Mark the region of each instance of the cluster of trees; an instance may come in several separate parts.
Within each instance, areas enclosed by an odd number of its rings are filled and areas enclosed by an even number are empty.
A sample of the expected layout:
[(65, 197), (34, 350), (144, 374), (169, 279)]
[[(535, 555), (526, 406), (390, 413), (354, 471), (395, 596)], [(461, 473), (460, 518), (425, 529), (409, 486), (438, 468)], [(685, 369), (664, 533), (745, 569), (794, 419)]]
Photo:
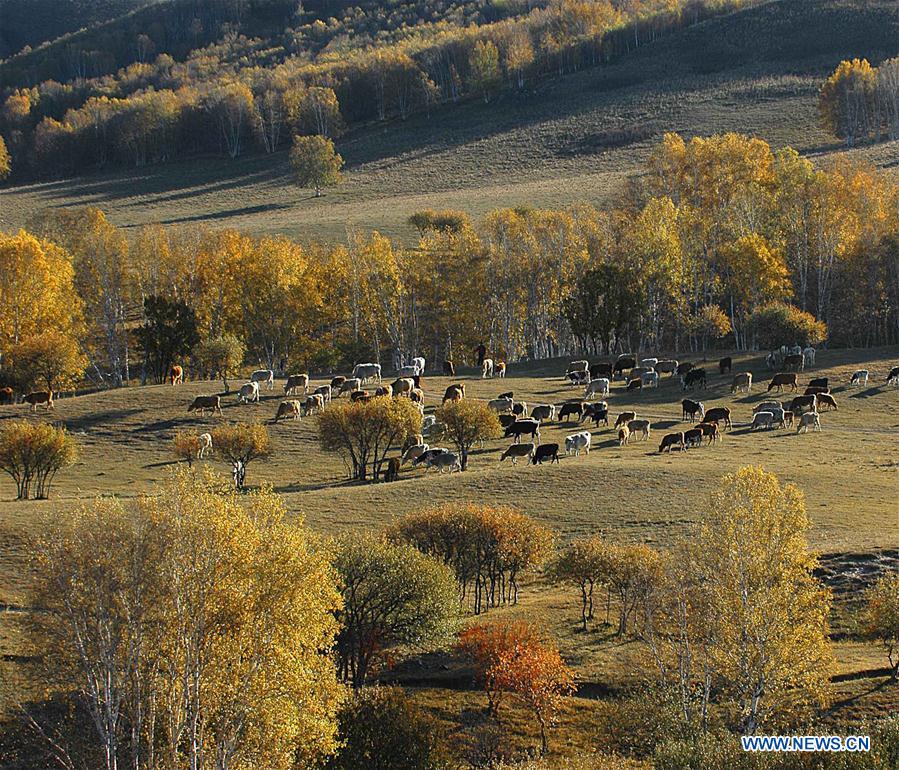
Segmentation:
[(55, 476), (62, 468), (73, 464), (77, 456), (77, 447), (74, 441), (63, 428), (57, 428), (45, 423), (22, 421), (11, 421), (0, 430), (0, 469), (12, 478), (16, 486), (18, 500), (37, 499), (46, 499)]
[(866, 59), (843, 60), (824, 84), (819, 95), (819, 110), (825, 126), (833, 135), (845, 140), (849, 147), (859, 141), (887, 138), (892, 140), (899, 139), (899, 57), (883, 60), (879, 67), (872, 67)]
[(476, 504), (449, 504), (436, 508), (408, 515), (391, 527), (390, 536), (400, 541), (410, 543), (422, 552), (438, 559), (452, 569), (459, 587), (459, 603), (467, 603), (475, 615), (505, 603), (518, 603), (519, 581), (525, 573), (543, 564), (552, 552), (554, 534), (541, 524), (511, 508)]
[[(21, 379), (21, 386), (63, 387), (85, 372), (95, 382), (116, 386), (135, 378), (160, 380), (172, 362), (194, 361), (196, 371), (228, 379), (245, 359), (275, 369), (284, 358), (294, 370), (328, 370), (370, 359), (395, 368), (415, 354), (464, 362), (480, 340), (500, 359), (541, 358), (583, 352), (595, 355), (623, 349), (696, 350), (717, 342), (738, 348), (829, 341), (841, 345), (892, 344), (899, 339), (899, 187), (887, 174), (842, 159), (820, 168), (788, 148), (776, 151), (763, 141), (732, 133), (690, 140), (669, 133), (651, 155), (646, 172), (616, 210), (577, 206), (568, 210), (502, 209), (475, 224), (462, 212), (419, 212), (411, 220), (421, 234), (417, 246), (407, 249), (376, 232), (354, 236), (346, 246), (302, 245), (283, 237), (252, 237), (233, 230), (143, 228), (129, 240), (96, 209), (54, 210), (38, 217), (27, 232), (0, 235), (0, 346), (4, 379)], [(80, 344), (43, 343), (44, 350), (68, 351), (47, 376), (34, 354), (33, 338), (56, 333)], [(488, 439), (491, 426), (485, 421), (472, 440)], [(472, 438), (458, 444), (465, 457)]]
[[(511, 697), (532, 713), (544, 751), (563, 696), (574, 690), (574, 677), (553, 639), (531, 623), (500, 621), (460, 629), (459, 579), (489, 585), (515, 579), (496, 554), (497, 536), (531, 542), (529, 567), (547, 561), (550, 534), (523, 515), (472, 504), (413, 514), (381, 537), (357, 533), (328, 544), (317, 539), (267, 489), (242, 496), (210, 474), (183, 469), (150, 495), (128, 503), (106, 498), (57, 517), (34, 549), (35, 599), (34, 643), (45, 653), (31, 663), (60, 708), (42, 709), (40, 703), (21, 704), (23, 717), (44, 742), (36, 756), (63, 766), (235, 768), (260, 761), (274, 768), (318, 765), (347, 769), (364, 756), (366, 766), (434, 770), (448, 766), (440, 731), (396, 691), (365, 687), (398, 654), (451, 644), (468, 658), (487, 697), (489, 718)], [(639, 640), (656, 703), (676, 703), (681, 727), (669, 729), (697, 740), (722, 726), (743, 733), (800, 722), (806, 709), (825, 702), (832, 659), (828, 634), (829, 593), (816, 578), (806, 539), (809, 522), (800, 491), (751, 466), (724, 478), (694, 528), (667, 552), (608, 543), (599, 538), (573, 543), (554, 558), (549, 576), (578, 585), (585, 608), (595, 585), (607, 586), (627, 619), (619, 629)], [(899, 634), (899, 581), (887, 574), (866, 594), (865, 631), (884, 645), (894, 666)]]
[[(364, 37), (348, 48), (327, 44), (315, 56), (305, 47), (295, 56), (290, 31), (273, 38), (247, 38), (232, 24), (226, 36), (181, 58), (164, 51), (149, 35), (137, 32), (133, 46), (139, 57), (113, 75), (90, 77), (92, 59), (74, 43), (68, 49), (69, 80), (47, 80), (33, 86), (20, 80), (5, 94), (0, 116), (0, 134), (6, 138), (17, 168), (23, 175), (70, 174), (110, 163), (141, 165), (197, 153), (214, 153), (235, 158), (253, 144), (263, 152), (275, 152), (296, 133), (334, 137), (344, 125), (400, 117), (472, 95), (488, 100), (501, 89), (521, 90), (535, 78), (562, 74), (604, 62), (664, 32), (752, 0), (633, 0), (627, 3), (552, 0), (548, 3), (506, 4), (510, 17), (468, 25), (469, 18), (428, 22), (406, 28), (396, 40), (380, 39), (368, 46)], [(303, 41), (323, 35), (344, 41), (343, 29), (331, 30), (319, 19), (302, 34)], [(173, 37), (176, 47), (197, 23), (185, 18)], [(350, 32), (359, 19), (348, 14), (345, 21)], [(198, 22), (201, 32), (214, 22)]]

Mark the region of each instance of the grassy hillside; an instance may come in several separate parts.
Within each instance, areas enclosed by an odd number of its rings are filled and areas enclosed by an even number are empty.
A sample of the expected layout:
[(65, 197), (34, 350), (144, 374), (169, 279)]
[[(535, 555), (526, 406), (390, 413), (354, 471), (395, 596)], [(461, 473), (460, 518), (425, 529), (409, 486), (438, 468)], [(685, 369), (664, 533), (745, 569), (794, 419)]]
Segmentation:
[[(899, 347), (872, 351), (820, 351), (815, 368), (799, 376), (803, 384), (812, 376), (830, 376), (840, 410), (822, 413), (822, 432), (798, 436), (794, 430), (747, 431), (752, 407), (766, 395), (758, 383), (749, 396), (729, 394), (729, 376), (714, 375), (701, 397), (707, 406), (730, 405), (735, 426), (718, 445), (666, 455), (656, 453), (660, 434), (683, 428), (679, 401), (684, 395), (678, 382), (665, 376), (658, 390), (635, 396), (616, 383), (609, 398), (611, 415), (630, 408), (653, 421), (652, 440), (619, 447), (610, 427), (593, 430), (593, 448), (587, 457), (563, 457), (558, 465), (527, 466), (497, 460), (508, 440), (489, 441), (473, 454), (468, 472), (443, 475), (405, 467), (397, 483), (360, 486), (347, 481), (339, 459), (320, 451), (314, 417), (270, 426), (275, 452), (270, 460), (249, 465), (248, 484), (270, 483), (285, 499), (291, 512), (324, 535), (351, 529), (379, 530), (403, 513), (453, 499), (513, 504), (554, 529), (563, 543), (573, 537), (602, 532), (611, 540), (666, 545), (697, 517), (720, 476), (748, 463), (760, 464), (801, 487), (807, 496), (813, 548), (822, 554), (839, 607), (834, 624), (839, 637), (852, 626), (843, 612), (853, 594), (878, 565), (899, 565), (899, 520), (895, 514), (899, 473), (894, 444), (899, 422), (899, 390), (882, 384), (887, 369), (899, 361)], [(265, 391), (261, 405), (237, 405), (234, 395), (225, 398), (224, 417), (199, 418), (185, 411), (193, 395), (219, 391), (221, 383), (189, 382), (182, 387), (155, 386), (98, 393), (59, 401), (52, 416), (75, 435), (82, 449), (78, 464), (60, 474), (50, 501), (13, 503), (13, 486), (5, 476), (0, 481), (0, 606), (19, 608), (28, 603), (27, 537), (40, 530), (43, 518), (102, 493), (129, 497), (151, 488), (172, 469), (168, 443), (176, 429), (204, 431), (223, 420), (271, 420), (281, 394)], [(523, 592), (521, 605), (490, 614), (540, 617), (559, 638), (564, 653), (578, 673), (582, 697), (566, 705), (559, 730), (565, 752), (575, 753), (623, 739), (611, 726), (610, 701), (636, 682), (638, 644), (619, 640), (601, 623), (586, 636), (577, 629), (577, 597), (569, 590), (530, 579)], [(850, 637), (837, 642), (838, 673), (845, 679), (834, 684), (835, 705), (827, 719), (854, 718), (896, 707), (899, 690), (883, 686), (881, 652)], [(467, 676), (441, 657), (404, 666), (389, 676), (416, 688), (418, 698), (455, 731), (481, 696), (469, 690)], [(461, 374), (469, 397), (488, 398), (508, 389), (529, 403), (558, 403), (579, 394), (559, 377), (565, 361), (548, 361), (538, 366), (512, 367), (506, 380), (483, 380), (469, 373)], [(13, 675), (17, 655), (28, 654), (21, 634), (24, 614), (14, 611), (0, 614), (0, 667)], [(514, 710), (508, 717), (516, 746), (532, 743), (533, 727)], [(739, 357), (734, 370), (752, 370), (759, 384), (768, 380), (762, 359)], [(561, 442), (575, 426), (554, 422), (543, 427), (540, 440)], [(868, 388), (848, 389), (845, 384), (859, 364), (874, 372)], [(427, 406), (436, 405), (449, 379), (426, 377)], [(0, 407), (0, 423), (17, 418), (35, 419), (24, 406)], [(213, 461), (213, 467), (225, 474), (228, 467)]]
[[(415, 232), (404, 223), (410, 212), (423, 207), (455, 207), (478, 215), (493, 208), (512, 205), (563, 206), (579, 201), (605, 203), (637, 169), (661, 134), (673, 130), (689, 135), (733, 131), (755, 134), (778, 146), (788, 144), (820, 160), (845, 149), (819, 127), (816, 97), (822, 80), (842, 58), (865, 55), (876, 61), (899, 52), (899, 7), (895, 3), (823, 0), (783, 0), (708, 21), (636, 51), (619, 62), (544, 83), (519, 98), (508, 94), (495, 104), (468, 103), (351, 133), (338, 143), (347, 164), (346, 183), (317, 200), (292, 184), (285, 153), (227, 161), (212, 159), (59, 182), (26, 185), (1, 192), (0, 227), (20, 226), (43, 206), (96, 205), (107, 211), (115, 223), (131, 226), (152, 222), (183, 224), (202, 222), (260, 232), (283, 232), (302, 237), (343, 241), (349, 228), (376, 229), (410, 240)], [(899, 163), (899, 142), (859, 147), (850, 154), (889, 169)]]

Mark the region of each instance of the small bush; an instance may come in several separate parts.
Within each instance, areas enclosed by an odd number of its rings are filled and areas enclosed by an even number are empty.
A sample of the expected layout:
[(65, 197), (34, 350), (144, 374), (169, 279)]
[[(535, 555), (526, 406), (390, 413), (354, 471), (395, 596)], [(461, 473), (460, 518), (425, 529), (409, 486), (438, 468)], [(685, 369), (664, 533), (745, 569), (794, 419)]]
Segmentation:
[(442, 743), (442, 737), (435, 721), (413, 703), (397, 688), (374, 687), (357, 692), (346, 703), (338, 717), (339, 737), (343, 746), (326, 765), (327, 770), (440, 770), (450, 767)]
[(58, 429), (48, 424), (17, 421), (9, 424), (0, 431), (0, 468), (12, 477), (16, 484), (18, 500), (26, 500), (33, 495), (34, 499), (47, 499), (53, 478), (60, 469), (74, 463), (76, 456), (76, 443), (63, 429)]

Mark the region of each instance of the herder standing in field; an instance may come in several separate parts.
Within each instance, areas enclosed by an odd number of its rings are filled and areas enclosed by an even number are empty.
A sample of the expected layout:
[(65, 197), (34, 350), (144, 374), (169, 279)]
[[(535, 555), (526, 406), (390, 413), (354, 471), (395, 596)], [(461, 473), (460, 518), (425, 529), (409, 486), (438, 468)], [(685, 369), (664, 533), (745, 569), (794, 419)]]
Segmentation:
[(474, 350), (477, 356), (477, 367), (481, 367), (486, 356), (486, 347), (482, 341)]

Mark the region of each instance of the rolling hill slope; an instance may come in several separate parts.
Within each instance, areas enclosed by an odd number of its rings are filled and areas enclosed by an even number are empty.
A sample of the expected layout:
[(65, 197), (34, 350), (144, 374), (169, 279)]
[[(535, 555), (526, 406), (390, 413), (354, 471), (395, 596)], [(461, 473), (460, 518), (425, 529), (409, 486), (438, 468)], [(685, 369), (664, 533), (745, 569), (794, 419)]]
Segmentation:
[[(409, 240), (415, 233), (404, 221), (412, 211), (425, 207), (455, 207), (479, 215), (493, 208), (512, 205), (563, 206), (579, 201), (608, 202), (666, 130), (690, 135), (734, 131), (757, 135), (778, 146), (787, 144), (820, 159), (846, 150), (821, 129), (817, 115), (817, 92), (823, 79), (843, 57), (868, 56), (874, 63), (899, 53), (899, 4), (853, 0), (782, 0), (710, 20), (644, 47), (613, 64), (543, 82), (520, 98), (508, 95), (493, 103), (471, 102), (352, 132), (337, 145), (347, 162), (346, 184), (316, 200), (292, 184), (286, 153), (229, 160), (209, 159), (61, 182), (27, 185), (2, 192), (0, 227), (18, 227), (43, 206), (98, 205), (119, 224), (133, 226), (151, 222), (182, 224), (198, 222), (331, 240), (344, 240), (347, 229), (376, 229)], [(889, 169), (899, 164), (899, 142), (857, 147), (850, 154)]]

